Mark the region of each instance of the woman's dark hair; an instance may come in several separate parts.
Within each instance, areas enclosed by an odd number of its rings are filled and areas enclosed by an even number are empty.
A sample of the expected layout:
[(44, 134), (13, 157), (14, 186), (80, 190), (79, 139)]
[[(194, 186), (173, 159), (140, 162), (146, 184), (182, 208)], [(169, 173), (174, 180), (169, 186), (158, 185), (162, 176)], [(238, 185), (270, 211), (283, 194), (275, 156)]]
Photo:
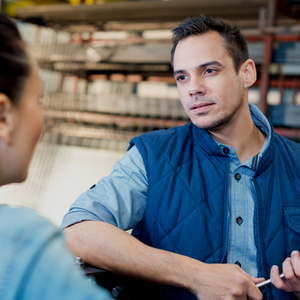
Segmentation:
[(13, 104), (17, 104), (21, 96), (26, 82), (31, 72), (31, 68), (29, 59), (26, 53), (26, 47), (14, 22), (2, 13), (0, 13), (0, 93), (4, 93), (10, 99)]
[(244, 37), (241, 33), (238, 27), (232, 24), (228, 21), (220, 18), (215, 19), (202, 15), (200, 17), (190, 18), (187, 19), (176, 28), (172, 30), (173, 34), (173, 47), (171, 51), (171, 62), (173, 66), (174, 55), (176, 47), (180, 40), (182, 40), (190, 36), (200, 35), (208, 32), (215, 31), (219, 33), (223, 37), (225, 42), (225, 46), (229, 54), (233, 60), (234, 66), (236, 73), (238, 73), (240, 67), (249, 57), (248, 48), (247, 43)]

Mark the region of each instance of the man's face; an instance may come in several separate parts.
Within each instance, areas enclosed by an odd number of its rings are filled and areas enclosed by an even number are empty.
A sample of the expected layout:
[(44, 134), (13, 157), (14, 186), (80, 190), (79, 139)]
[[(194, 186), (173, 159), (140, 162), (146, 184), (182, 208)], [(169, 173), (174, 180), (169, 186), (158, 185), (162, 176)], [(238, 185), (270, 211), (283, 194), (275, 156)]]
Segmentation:
[(235, 71), (233, 61), (225, 47), (225, 42), (219, 33), (212, 31), (201, 35), (189, 37), (180, 41), (175, 50), (173, 63), (174, 69), (174, 76), (176, 80), (179, 94), (182, 104), (184, 108), (194, 125), (199, 128), (211, 130), (220, 128), (234, 121), (243, 102), (245, 93), (242, 76)]

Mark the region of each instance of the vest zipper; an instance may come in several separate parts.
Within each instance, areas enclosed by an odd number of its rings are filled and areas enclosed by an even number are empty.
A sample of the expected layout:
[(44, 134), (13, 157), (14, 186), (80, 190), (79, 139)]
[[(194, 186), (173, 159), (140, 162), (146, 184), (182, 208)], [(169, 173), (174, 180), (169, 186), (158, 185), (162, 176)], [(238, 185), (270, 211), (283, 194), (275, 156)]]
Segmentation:
[(224, 205), (227, 209), (224, 223), (225, 229), (225, 242), (223, 246), (223, 253), (221, 261), (221, 263), (226, 263), (227, 259), (227, 254), (229, 242), (229, 234), (230, 218), (230, 214), (229, 195), (230, 183), (229, 168), (230, 160), (229, 156), (227, 160), (226, 171), (227, 176), (226, 179), (225, 186)]
[[(259, 204), (261, 201), (260, 196), (259, 189), (255, 180), (252, 177), (251, 181), (256, 193), (255, 202), (254, 223), (254, 236), (255, 242), (257, 246), (257, 261), (258, 265), (260, 262), (261, 266), (261, 270), (260, 274), (257, 275), (260, 277), (268, 278), (266, 277), (265, 266), (265, 262), (262, 253), (263, 252), (265, 253), (263, 245), (261, 239), (261, 231), (259, 217)], [(271, 299), (270, 294), (270, 287), (266, 285), (265, 289), (266, 293), (266, 298), (267, 300)]]

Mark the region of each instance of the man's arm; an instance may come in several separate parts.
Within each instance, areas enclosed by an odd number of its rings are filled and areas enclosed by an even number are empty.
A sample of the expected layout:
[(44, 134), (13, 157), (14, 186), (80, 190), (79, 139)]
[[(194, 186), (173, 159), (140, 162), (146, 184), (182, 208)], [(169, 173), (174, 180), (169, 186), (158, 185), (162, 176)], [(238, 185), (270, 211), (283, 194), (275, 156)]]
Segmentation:
[(103, 221), (116, 226), (124, 230), (129, 230), (136, 226), (142, 219), (147, 201), (148, 191), (148, 180), (143, 160), (138, 150), (135, 146), (126, 152), (122, 159), (115, 163), (113, 170), (109, 175), (100, 179), (99, 182), (84, 193), (73, 203), (68, 212), (64, 217), (61, 226), (61, 230), (74, 224), (84, 220)]
[(118, 274), (142, 280), (181, 287), (187, 289), (196, 295), (200, 300), (211, 299), (217, 300), (220, 299), (262, 299), (262, 294), (254, 284), (263, 280), (253, 278), (236, 265), (218, 264), (206, 264), (194, 259), (181, 255), (153, 248), (142, 243), (129, 234), (118, 228), (107, 223), (96, 221), (85, 221), (68, 227), (64, 231), (67, 237), (67, 241), (69, 246), (76, 256), (80, 256), (85, 262), (97, 267), (105, 269)]
[(282, 267), (285, 278), (283, 281), (279, 276), (279, 270), (278, 266), (273, 266), (271, 270), (271, 276), (270, 274), (271, 281), (274, 285), (276, 288), (281, 289), (287, 292), (294, 292), (295, 296), (299, 299), (300, 299), (300, 256), (298, 251), (293, 251), (290, 258), (288, 258), (284, 261)]

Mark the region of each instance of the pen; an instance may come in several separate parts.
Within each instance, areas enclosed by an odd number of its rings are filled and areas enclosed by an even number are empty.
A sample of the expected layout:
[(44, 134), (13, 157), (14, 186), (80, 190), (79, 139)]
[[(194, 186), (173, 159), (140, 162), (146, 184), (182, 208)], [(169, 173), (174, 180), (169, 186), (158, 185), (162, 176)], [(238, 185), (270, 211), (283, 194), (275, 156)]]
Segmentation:
[[(256, 284), (257, 287), (260, 288), (271, 283), (271, 279), (267, 279), (269, 280), (266, 280), (260, 283)], [(285, 278), (283, 272), (281, 275), (280, 273), (280, 278), (283, 279)]]

